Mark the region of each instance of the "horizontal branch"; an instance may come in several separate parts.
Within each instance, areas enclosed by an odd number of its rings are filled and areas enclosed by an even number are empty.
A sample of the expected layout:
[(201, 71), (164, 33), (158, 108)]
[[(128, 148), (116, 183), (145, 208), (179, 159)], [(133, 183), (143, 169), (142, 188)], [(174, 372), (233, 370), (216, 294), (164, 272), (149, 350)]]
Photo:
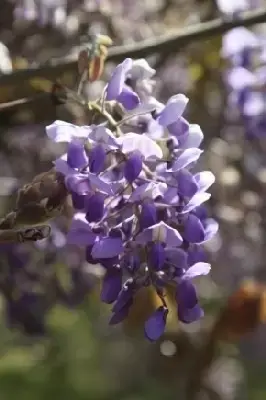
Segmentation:
[[(220, 35), (233, 28), (241, 26), (247, 27), (254, 24), (266, 22), (266, 8), (245, 12), (241, 13), (241, 18), (228, 20), (218, 19), (186, 27), (172, 34), (164, 35), (154, 39), (148, 39), (141, 42), (130, 45), (114, 46), (109, 50), (108, 59), (117, 62), (121, 62), (125, 57), (138, 58), (144, 58), (150, 55), (158, 53), (162, 54), (166, 54), (178, 52), (180, 46), (184, 46), (193, 42), (211, 38), (214, 36)], [(30, 79), (43, 77), (47, 79), (54, 80), (58, 78), (65, 73), (75, 73), (77, 68), (76, 63), (76, 59), (68, 61), (62, 60), (54, 62), (50, 65), (46, 65), (35, 68), (16, 71), (10, 74), (0, 76), (0, 91), (3, 86), (18, 85)]]

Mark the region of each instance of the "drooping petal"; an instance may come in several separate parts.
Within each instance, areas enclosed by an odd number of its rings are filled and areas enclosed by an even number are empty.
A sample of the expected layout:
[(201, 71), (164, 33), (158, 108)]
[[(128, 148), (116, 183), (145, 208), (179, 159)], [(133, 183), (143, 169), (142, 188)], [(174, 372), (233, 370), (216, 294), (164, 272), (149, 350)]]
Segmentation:
[(192, 323), (197, 321), (204, 316), (204, 312), (202, 308), (201, 308), (199, 304), (197, 304), (192, 308), (185, 308), (181, 303), (180, 306), (178, 308), (178, 319), (182, 322), (187, 324)]
[(73, 218), (69, 229), (67, 235), (67, 243), (70, 244), (74, 244), (80, 246), (86, 246), (94, 244), (95, 241), (98, 236), (98, 234), (94, 233), (91, 228), (86, 219), (84, 213), (76, 213)]
[(97, 174), (103, 171), (106, 157), (106, 152), (104, 148), (101, 144), (94, 146), (89, 152), (89, 168), (90, 172)]
[(84, 195), (80, 195), (74, 192), (72, 192), (71, 195), (73, 207), (77, 210), (83, 210), (85, 206), (85, 200), (86, 196)]
[(180, 170), (177, 176), (178, 190), (179, 195), (181, 195), (187, 197), (191, 197), (197, 193), (198, 187), (197, 182), (193, 174), (188, 171), (184, 169)]
[(86, 219), (90, 222), (96, 222), (102, 219), (104, 212), (104, 203), (105, 197), (102, 193), (98, 192), (96, 192), (96, 193), (88, 197), (85, 202), (86, 215)]
[(189, 124), (187, 120), (185, 118), (181, 117), (178, 120), (167, 126), (167, 128), (170, 134), (178, 138), (181, 136), (186, 136), (189, 132)]
[(122, 308), (115, 312), (113, 314), (109, 321), (109, 325), (115, 325), (121, 322), (126, 319), (129, 313), (131, 307), (133, 303), (133, 298), (131, 298)]
[(178, 285), (176, 291), (176, 299), (178, 306), (178, 308), (181, 307), (184, 309), (192, 309), (198, 302), (198, 300), (196, 290), (194, 285), (188, 280), (182, 280)]
[(92, 257), (95, 258), (111, 258), (117, 256), (123, 252), (123, 242), (121, 238), (109, 237), (104, 237), (94, 244), (92, 251)]
[(133, 296), (135, 288), (135, 283), (132, 278), (129, 278), (124, 284), (121, 291), (120, 292), (116, 302), (113, 306), (112, 308), (112, 312), (115, 313), (116, 313), (122, 309), (129, 303), (130, 303), (133, 298)]
[(203, 248), (198, 245), (194, 245), (193, 247), (188, 250), (187, 254), (188, 258), (187, 257), (188, 265), (191, 266), (199, 262), (207, 262), (207, 257), (206, 252)]
[(139, 222), (141, 230), (142, 230), (156, 224), (157, 220), (157, 216), (156, 207), (154, 203), (150, 202), (148, 203), (143, 203), (142, 206), (139, 218)]
[(199, 218), (193, 214), (189, 214), (186, 219), (184, 223), (184, 229), (183, 236), (185, 240), (191, 243), (199, 243), (203, 241), (205, 237), (205, 233), (204, 228)]
[(124, 171), (124, 175), (126, 179), (129, 183), (132, 183), (139, 175), (142, 169), (142, 156), (138, 151), (134, 151), (134, 152), (130, 154), (125, 162)]
[(150, 267), (156, 271), (158, 271), (162, 269), (165, 262), (166, 256), (164, 248), (162, 244), (160, 243), (153, 243), (150, 248), (148, 254), (148, 263)]
[(84, 168), (88, 163), (88, 159), (83, 143), (81, 143), (78, 139), (74, 139), (69, 143), (68, 148), (67, 157), (67, 161), (68, 165), (72, 168), (78, 168), (76, 169)]
[(165, 250), (166, 259), (171, 265), (176, 266), (176, 267), (181, 269), (186, 268), (187, 264), (187, 257), (188, 259), (187, 252), (179, 248), (166, 247)]
[(194, 209), (193, 210), (193, 214), (197, 216), (201, 221), (203, 224), (205, 229), (204, 221), (207, 219), (208, 215), (208, 211), (207, 208), (203, 205), (201, 205), (199, 206)]
[(177, 187), (168, 187), (167, 191), (165, 192), (163, 197), (165, 202), (170, 205), (178, 205), (180, 201), (180, 196), (178, 194), (177, 189), (178, 191)]
[(140, 99), (138, 95), (132, 90), (131, 89), (124, 86), (123, 90), (122, 91), (116, 99), (119, 103), (121, 103), (126, 110), (134, 110), (140, 103)]
[(113, 303), (117, 298), (121, 290), (122, 286), (122, 272), (120, 269), (116, 268), (112, 268), (112, 269), (107, 270), (102, 282), (101, 296), (101, 300), (106, 303), (109, 304)]
[(151, 341), (155, 341), (159, 339), (163, 334), (165, 330), (166, 322), (167, 321), (168, 309), (165, 307), (161, 306), (153, 313), (145, 323), (145, 334), (147, 338)]
[(161, 112), (158, 118), (158, 120), (159, 124), (165, 127), (166, 127), (177, 121), (182, 115), (185, 109), (188, 102), (188, 98), (184, 95), (182, 94), (178, 94), (173, 96), (168, 100), (168, 101), (165, 107)]

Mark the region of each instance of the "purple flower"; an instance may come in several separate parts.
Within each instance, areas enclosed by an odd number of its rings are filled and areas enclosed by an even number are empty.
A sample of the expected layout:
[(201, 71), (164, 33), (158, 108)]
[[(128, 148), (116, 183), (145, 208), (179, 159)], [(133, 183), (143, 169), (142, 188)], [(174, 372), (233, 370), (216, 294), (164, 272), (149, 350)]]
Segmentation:
[(190, 323), (195, 321), (199, 319), (203, 316), (203, 311), (198, 304), (198, 300), (195, 287), (189, 280), (182, 280), (178, 286), (176, 294), (176, 299), (178, 306), (178, 317), (181, 322), (186, 323)]
[(159, 339), (164, 332), (165, 329), (168, 310), (166, 307), (161, 306), (153, 313), (145, 323), (145, 334), (148, 339), (152, 341), (155, 341)]
[(131, 110), (135, 108), (140, 104), (140, 100), (137, 94), (132, 90), (125, 85), (126, 78), (130, 71), (133, 65), (132, 59), (128, 58), (117, 66), (107, 86), (106, 93), (106, 100), (110, 101), (111, 100), (116, 100), (122, 104), (127, 110)]
[(185, 109), (188, 102), (188, 98), (184, 95), (182, 94), (178, 94), (176, 95), (171, 97), (164, 108), (160, 113), (158, 117), (158, 121), (161, 126), (167, 127), (172, 124), (177, 122), (182, 115)]
[(88, 159), (84, 146), (79, 140), (75, 139), (69, 143), (67, 155), (67, 161), (68, 165), (72, 168), (76, 168), (78, 169), (86, 167), (88, 163)]
[[(47, 128), (47, 135), (56, 141), (64, 141), (69, 143), (68, 153), (56, 160), (55, 166), (65, 177), (65, 184), (72, 197), (75, 213), (67, 235), (67, 243), (85, 248), (87, 263), (100, 264), (106, 270), (102, 282), (101, 301), (113, 305), (110, 325), (117, 324), (127, 318), (137, 292), (151, 286), (161, 300), (161, 304), (147, 320), (144, 329), (146, 337), (152, 341), (159, 339), (166, 327), (168, 308), (164, 294), (169, 283), (176, 288), (176, 306), (179, 320), (186, 323), (193, 322), (203, 315), (192, 279), (209, 274), (210, 268), (201, 244), (211, 239), (218, 230), (218, 223), (210, 218), (203, 204), (211, 197), (207, 191), (214, 182), (214, 175), (209, 171), (194, 172), (194, 168), (203, 151), (200, 147), (203, 139), (203, 133), (198, 125), (190, 123), (182, 116), (189, 101), (183, 93), (172, 96), (164, 106), (153, 95), (154, 84), (150, 81), (155, 72), (145, 61), (127, 59), (117, 66), (105, 90), (105, 101), (118, 101), (126, 110), (121, 121), (113, 122), (115, 116), (111, 115), (105, 120), (108, 108), (107, 103), (103, 103), (103, 122), (98, 125), (79, 127), (58, 121)], [(166, 143), (165, 154), (160, 144), (161, 140)]]

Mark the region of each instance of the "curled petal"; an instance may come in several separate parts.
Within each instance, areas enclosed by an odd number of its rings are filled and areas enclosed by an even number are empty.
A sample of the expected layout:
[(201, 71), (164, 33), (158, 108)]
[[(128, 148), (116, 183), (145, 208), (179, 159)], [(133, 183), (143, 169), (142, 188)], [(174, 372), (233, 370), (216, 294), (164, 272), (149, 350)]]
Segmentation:
[(177, 159), (174, 163), (173, 168), (172, 166), (172, 171), (178, 171), (184, 168), (185, 168), (194, 162), (196, 162), (199, 158), (203, 151), (197, 148), (191, 148), (183, 151), (182, 153)]
[(166, 127), (177, 121), (182, 115), (184, 111), (189, 100), (188, 99), (184, 94), (179, 94), (172, 96), (168, 101), (165, 107), (161, 112), (158, 118), (158, 120), (159, 124), (165, 127)]
[(147, 61), (143, 58), (141, 59), (133, 60), (132, 69), (131, 67), (130, 75), (132, 80), (138, 80), (149, 79), (153, 77), (155, 75), (156, 71), (155, 69), (151, 68)]
[(181, 146), (179, 147), (183, 149), (194, 148), (198, 148), (200, 145), (202, 141), (204, 136), (202, 131), (199, 125), (195, 124), (190, 124), (189, 127), (189, 132), (185, 139), (181, 141), (182, 142), (178, 144)]
[(107, 86), (106, 93), (106, 98), (108, 101), (112, 100), (116, 100), (117, 98), (121, 93), (123, 89), (126, 78), (126, 75), (130, 70), (132, 66), (132, 59), (128, 58), (121, 63), (121, 64), (117, 65)]
[(198, 189), (200, 191), (206, 191), (215, 181), (215, 177), (213, 173), (209, 171), (202, 171), (204, 172), (200, 172), (194, 175), (194, 178), (197, 183)]
[(46, 132), (48, 137), (54, 141), (57, 142), (70, 142), (75, 138), (87, 138), (89, 133), (91, 129), (89, 126), (84, 126), (82, 127), (71, 124), (64, 121), (56, 120), (55, 122), (50, 125), (46, 127)]
[(167, 126), (167, 128), (170, 134), (178, 138), (181, 136), (186, 136), (189, 132), (189, 124), (187, 120), (185, 118), (181, 117), (178, 120)]
[(189, 280), (194, 278), (198, 276), (204, 275), (208, 275), (210, 271), (211, 267), (209, 263), (202, 262), (198, 262), (190, 267), (185, 273), (183, 276), (183, 279), (187, 279)]
[(210, 193), (202, 192), (197, 192), (184, 207), (182, 211), (183, 214), (187, 213), (191, 211), (195, 208), (197, 207), (208, 200), (211, 196), (211, 194)]
[(139, 96), (135, 92), (130, 89), (126, 87), (124, 87), (122, 91), (119, 95), (116, 100), (123, 105), (123, 107), (127, 110), (133, 110), (140, 104), (140, 100)]
[(209, 218), (205, 220), (203, 226), (204, 224), (205, 236), (204, 241), (208, 241), (209, 240), (214, 236), (215, 236), (219, 228), (219, 224), (214, 219), (210, 218)]

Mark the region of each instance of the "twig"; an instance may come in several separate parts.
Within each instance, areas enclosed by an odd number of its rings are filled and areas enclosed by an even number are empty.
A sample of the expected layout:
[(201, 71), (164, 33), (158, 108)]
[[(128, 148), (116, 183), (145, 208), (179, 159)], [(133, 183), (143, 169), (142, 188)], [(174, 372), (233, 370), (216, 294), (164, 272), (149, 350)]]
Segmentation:
[[(136, 58), (146, 57), (154, 53), (166, 54), (178, 52), (180, 46), (188, 45), (192, 42), (198, 41), (210, 38), (214, 36), (220, 35), (233, 28), (241, 26), (250, 26), (254, 24), (266, 22), (266, 7), (255, 11), (251, 11), (243, 13), (241, 18), (227, 21), (221, 19), (217, 19), (187, 27), (172, 34), (168, 35), (163, 35), (154, 39), (148, 39), (141, 42), (130, 45), (124, 45), (111, 48), (108, 55), (107, 59), (118, 62), (127, 57)], [(11, 85), (17, 85), (27, 80), (41, 77), (55, 80), (63, 74), (68, 73), (75, 73), (77, 68), (76, 57), (68, 61), (61, 59), (53, 62), (52, 65), (47, 65), (34, 68), (16, 71), (10, 74), (0, 76), (0, 88)]]
[(31, 97), (23, 98), (8, 102), (2, 103), (0, 103), (0, 112), (3, 111), (7, 110), (34, 102), (37, 100), (41, 99), (48, 98), (49, 94), (50, 93), (43, 92), (45, 93), (39, 93)]

